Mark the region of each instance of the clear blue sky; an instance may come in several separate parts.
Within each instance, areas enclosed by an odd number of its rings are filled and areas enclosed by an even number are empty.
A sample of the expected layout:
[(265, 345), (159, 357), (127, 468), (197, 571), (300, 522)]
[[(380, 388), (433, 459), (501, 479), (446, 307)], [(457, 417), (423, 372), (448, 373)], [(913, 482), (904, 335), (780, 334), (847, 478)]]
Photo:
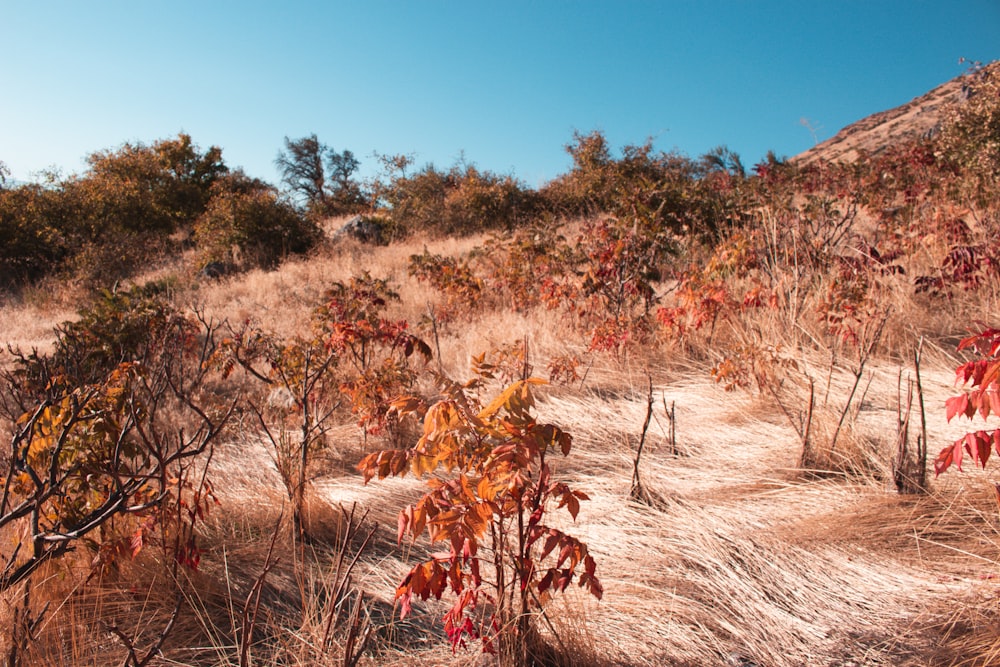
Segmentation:
[(55, 165), (65, 174), (82, 171), (86, 154), (130, 141), (150, 142), (187, 131), (202, 148), (218, 144), (228, 165), (277, 183), (273, 161), (285, 138), (316, 133), (328, 146), (354, 151), (367, 175), (376, 169), (371, 153), (414, 153), (418, 164), (451, 165), (462, 153), (479, 167), (516, 175), (534, 187), (568, 169), (565, 147), (574, 132), (601, 129), (615, 147), (653, 137), (658, 148), (697, 156), (722, 143), (739, 153), (749, 167), (771, 150), (791, 157), (814, 143), (805, 118), (821, 141), (856, 119), (903, 103), (966, 70), (959, 57), (987, 62), (1000, 58), (1000, 0), (945, 1), (623, 0), (379, 1), (336, 2), (185, 0), (72, 1), (0, 0), (0, 156), (18, 180)]

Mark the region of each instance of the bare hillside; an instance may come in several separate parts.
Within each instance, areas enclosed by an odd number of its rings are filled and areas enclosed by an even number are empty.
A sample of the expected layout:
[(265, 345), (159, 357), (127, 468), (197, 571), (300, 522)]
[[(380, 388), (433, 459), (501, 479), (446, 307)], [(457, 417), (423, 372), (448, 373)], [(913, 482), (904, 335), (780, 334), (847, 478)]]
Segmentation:
[(857, 159), (861, 150), (875, 156), (888, 146), (935, 132), (939, 127), (949, 105), (960, 103), (965, 97), (964, 75), (945, 83), (901, 106), (874, 114), (845, 127), (834, 136), (793, 158), (794, 162), (805, 165), (818, 161), (836, 162), (841, 161), (851, 162)]

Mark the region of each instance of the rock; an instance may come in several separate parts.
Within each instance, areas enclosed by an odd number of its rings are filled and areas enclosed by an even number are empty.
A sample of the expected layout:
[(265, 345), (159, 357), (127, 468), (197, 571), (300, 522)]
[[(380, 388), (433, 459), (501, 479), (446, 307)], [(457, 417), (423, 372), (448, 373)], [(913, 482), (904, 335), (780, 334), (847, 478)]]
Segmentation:
[(231, 267), (224, 263), (220, 262), (209, 262), (199, 271), (198, 275), (199, 279), (208, 279), (217, 280), (230, 273)]
[(380, 245), (384, 244), (383, 233), (383, 224), (376, 218), (371, 218), (358, 215), (350, 219), (336, 231), (333, 237), (349, 236), (365, 243)]

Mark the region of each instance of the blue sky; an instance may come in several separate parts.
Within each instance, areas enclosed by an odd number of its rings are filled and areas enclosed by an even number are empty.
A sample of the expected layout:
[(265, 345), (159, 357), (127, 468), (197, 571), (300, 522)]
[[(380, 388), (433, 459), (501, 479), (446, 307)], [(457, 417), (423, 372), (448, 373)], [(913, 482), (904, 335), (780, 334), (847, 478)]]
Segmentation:
[(515, 175), (534, 187), (568, 169), (565, 147), (575, 131), (602, 130), (615, 147), (654, 138), (656, 147), (696, 156), (724, 143), (752, 166), (770, 149), (791, 157), (857, 119), (906, 102), (966, 70), (959, 57), (986, 62), (1000, 58), (1000, 1), (707, 1), (577, 0), (284, 2), (247, 0), (103, 1), (0, 0), (0, 158), (21, 181), (51, 166), (67, 174), (84, 170), (86, 154), (132, 141), (150, 142), (187, 131), (201, 147), (221, 146), (226, 163), (272, 182), (279, 180), (273, 162), (285, 136), (296, 138), (312, 133), (337, 150), (350, 149), (361, 159), (364, 175), (377, 168), (371, 153), (413, 153), (418, 163), (448, 167), (461, 156), (482, 168)]

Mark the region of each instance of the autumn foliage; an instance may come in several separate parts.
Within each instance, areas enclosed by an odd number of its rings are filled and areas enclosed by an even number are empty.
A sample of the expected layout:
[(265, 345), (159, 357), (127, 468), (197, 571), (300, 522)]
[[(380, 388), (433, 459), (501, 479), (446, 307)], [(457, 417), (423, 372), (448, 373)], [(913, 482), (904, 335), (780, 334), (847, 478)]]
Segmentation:
[(431, 350), (420, 338), (409, 332), (407, 321), (386, 319), (384, 311), (390, 301), (399, 298), (386, 281), (364, 274), (345, 282), (335, 282), (325, 293), (311, 318), (309, 335), (281, 338), (249, 320), (231, 329), (207, 362), (227, 377), (240, 368), (265, 388), (265, 395), (248, 394), (245, 401), (271, 446), (272, 456), (287, 491), (297, 532), (304, 532), (303, 513), (309, 464), (315, 454), (328, 446), (326, 431), (345, 398), (360, 427), (369, 435), (395, 430), (390, 400), (411, 388), (417, 377), (408, 360), (415, 354), (429, 360)]
[(532, 636), (530, 617), (534, 609), (542, 609), (553, 594), (564, 590), (574, 581), (599, 599), (604, 591), (596, 575), (596, 562), (584, 543), (544, 521), (550, 510), (564, 508), (574, 520), (588, 495), (554, 479), (549, 459), (554, 454), (570, 455), (572, 437), (556, 425), (539, 422), (532, 412), (535, 403), (532, 388), (543, 382), (532, 378), (515, 381), (484, 406), (474, 396), (480, 380), (459, 385), (441, 378), (445, 398), (426, 408), (418, 398), (404, 396), (393, 404), (400, 415), (423, 415), (423, 435), (411, 448), (374, 452), (357, 465), (366, 480), (411, 474), (420, 478), (440, 470), (446, 477), (430, 476), (426, 494), (399, 514), (398, 539), (416, 539), (426, 532), (432, 545), (441, 544), (441, 549), (413, 568), (396, 590), (403, 617), (410, 613), (414, 599), (440, 598), (450, 590), (455, 602), (444, 617), (445, 629), (454, 647), (463, 644), (465, 637), (480, 638), (486, 652), (497, 652), (505, 659), (524, 665)]
[[(387, 173), (363, 183), (354, 178), (360, 162), (350, 150), (334, 151), (311, 136), (287, 143), (279, 155), (284, 191), (227, 166), (218, 147), (201, 150), (188, 135), (92, 153), (80, 175), (46, 174), (38, 184), (8, 184), (0, 162), (0, 288), (13, 299), (47, 298), (45, 280), (65, 279), (89, 296), (75, 320), (58, 325), (48, 351), (8, 349), (0, 362), (0, 413), (10, 447), (0, 460), (0, 526), (10, 538), (0, 552), (0, 592), (29, 591), (44, 567), (57, 571), (76, 549), (90, 582), (149, 556), (181, 587), (180, 573), (204, 570), (206, 517), (227, 490), (213, 486), (210, 466), (214, 444), (238, 425), (238, 437), (262, 443), (282, 484), (297, 547), (317, 544), (305, 516), (319, 453), (338, 449), (365, 481), (410, 476), (421, 481), (420, 496), (398, 513), (397, 540), (427, 547), (394, 590), (402, 617), (418, 614), (426, 601), (448, 599), (443, 625), (453, 648), (475, 639), (506, 664), (528, 664), (546, 639), (552, 598), (574, 585), (598, 599), (604, 594), (593, 552), (569, 531), (589, 497), (560, 478), (559, 461), (574, 453), (571, 434), (539, 417), (526, 339), (472, 358), (473, 380), (451, 381), (441, 358), (430, 373), (431, 349), (420, 332), (438, 334), (486, 332), (486, 317), (543, 315), (557, 323), (559, 347), (545, 365), (549, 380), (569, 391), (586, 386), (594, 362), (622, 369), (663, 367), (679, 359), (706, 372), (727, 391), (750, 390), (775, 403), (801, 438), (801, 468), (813, 475), (840, 471), (846, 433), (866, 408), (865, 365), (875, 359), (909, 360), (921, 337), (939, 339), (977, 317), (1000, 296), (1000, 195), (1000, 102), (997, 65), (971, 70), (964, 101), (949, 108), (936, 131), (837, 163), (768, 157), (749, 170), (724, 146), (695, 159), (656, 149), (651, 141), (615, 150), (601, 132), (576, 133), (567, 147), (571, 169), (539, 189), (461, 161), (446, 171), (429, 165), (411, 173), (412, 156), (382, 157)], [(251, 315), (220, 322), (169, 299), (175, 288), (189, 304), (210, 290), (201, 269), (210, 261), (229, 271), (276, 268), (291, 254), (366, 261), (369, 248), (321, 232), (326, 216), (364, 210), (384, 243), (416, 237), (403, 278), (427, 285), (430, 303), (404, 303), (398, 286), (372, 272), (293, 289), (309, 302), (302, 330), (280, 335)], [(963, 391), (946, 402), (946, 417), (988, 421), (1000, 414), (1000, 329), (983, 328), (958, 344), (972, 358), (956, 369)], [(1000, 428), (982, 427), (945, 446), (933, 464), (935, 473), (1000, 456)], [(43, 613), (26, 592), (19, 605), (12, 665)], [(910, 411), (899, 390), (896, 440), (906, 446)], [(922, 424), (915, 478), (925, 492), (927, 432)], [(463, 254), (427, 248), (447, 236), (468, 236)], [(159, 284), (128, 286), (138, 273), (154, 267), (169, 276)], [(836, 378), (854, 376), (845, 405), (837, 405)], [(253, 590), (259, 601), (274, 560), (269, 553)], [(253, 642), (252, 623), (246, 620), (243, 647)], [(859, 436), (860, 448), (885, 444)], [(333, 433), (357, 437), (345, 446)], [(822, 443), (829, 455), (809, 457)]]
[(13, 365), (2, 373), (6, 385), (0, 407), (15, 421), (0, 500), (0, 527), (23, 526), (13, 551), (3, 557), (0, 592), (29, 577), (37, 568), (83, 546), (93, 552), (92, 577), (136, 556), (152, 543), (171, 561), (197, 570), (200, 555), (195, 528), (215, 501), (206, 468), (194, 475), (194, 462), (209, 453), (232, 414), (233, 406), (206, 400), (202, 393), (209, 379), (203, 365), (214, 346), (215, 326), (192, 315), (181, 314), (155, 297), (136, 292), (128, 295), (107, 294), (97, 306), (83, 311), (81, 322), (64, 325), (53, 354), (14, 352)]
[[(958, 346), (959, 350), (969, 349), (975, 352), (978, 357), (959, 366), (956, 371), (956, 381), (969, 386), (968, 390), (946, 401), (946, 414), (949, 421), (957, 417), (972, 419), (978, 415), (985, 420), (991, 415), (1000, 415), (1000, 329), (989, 328), (962, 340)], [(941, 451), (934, 463), (935, 473), (940, 474), (953, 465), (960, 470), (965, 455), (974, 463), (984, 467), (994, 451), (1000, 456), (1000, 428), (970, 432)]]

